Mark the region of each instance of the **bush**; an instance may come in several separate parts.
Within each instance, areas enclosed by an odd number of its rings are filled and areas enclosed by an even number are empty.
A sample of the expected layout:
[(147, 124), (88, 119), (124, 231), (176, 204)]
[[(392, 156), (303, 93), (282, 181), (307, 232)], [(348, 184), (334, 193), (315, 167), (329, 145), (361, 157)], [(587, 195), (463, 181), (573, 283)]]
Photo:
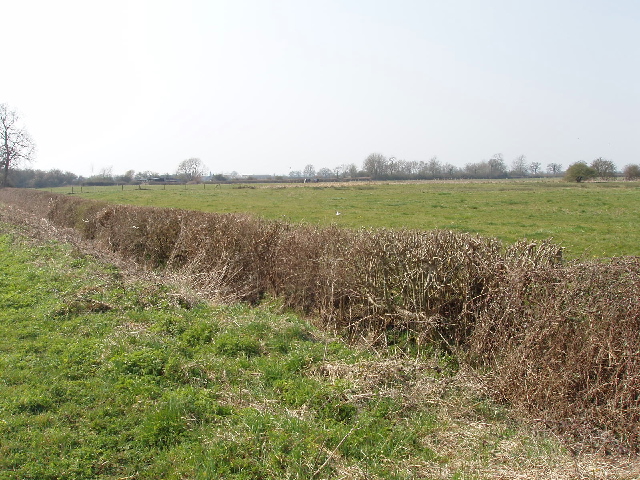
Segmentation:
[(544, 267), (506, 270), (493, 290), (485, 308), (478, 316), (476, 327), (468, 342), (469, 359), (477, 365), (489, 366), (498, 395), (530, 411), (534, 415), (586, 444), (602, 445), (614, 432), (627, 448), (636, 450), (640, 444), (640, 285), (640, 258), (619, 258), (606, 263), (598, 262), (582, 263), (555, 268)]
[(636, 164), (631, 164), (624, 167), (623, 174), (626, 180), (637, 180), (640, 176), (640, 166)]
[(570, 182), (581, 182), (593, 178), (597, 177), (597, 171), (593, 168), (589, 166), (584, 162), (576, 162), (568, 167), (564, 175), (564, 180)]

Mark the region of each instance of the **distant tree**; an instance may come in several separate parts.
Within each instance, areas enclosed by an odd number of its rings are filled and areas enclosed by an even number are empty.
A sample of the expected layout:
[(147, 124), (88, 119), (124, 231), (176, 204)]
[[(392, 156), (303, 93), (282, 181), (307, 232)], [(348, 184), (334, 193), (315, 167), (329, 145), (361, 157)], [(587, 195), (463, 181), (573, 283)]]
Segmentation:
[(471, 163), (466, 164), (461, 173), (464, 176), (472, 178), (480, 178), (484, 179), (495, 178), (504, 178), (507, 172), (507, 168), (501, 155), (497, 154), (488, 161), (484, 160), (479, 162)]
[(343, 178), (346, 177), (354, 178), (357, 177), (358, 172), (358, 168), (355, 164), (351, 163), (352, 164), (343, 164), (336, 168), (336, 172), (337, 171), (339, 170), (340, 174)]
[(511, 175), (521, 177), (528, 175), (528, 166), (526, 160), (526, 155), (520, 155), (512, 161), (511, 171)]
[(303, 174), (304, 178), (312, 178), (316, 176), (315, 166), (309, 164), (304, 167)]
[(452, 178), (460, 173), (458, 173), (458, 168), (453, 165), (449, 163), (446, 163), (442, 165), (442, 170), (446, 177)]
[(626, 165), (623, 171), (624, 176), (626, 180), (637, 180), (640, 176), (640, 166), (636, 164), (628, 164), (630, 165)]
[(289, 172), (289, 177), (294, 178), (300, 178), (303, 176), (301, 171), (295, 170), (293, 170)]
[(364, 160), (363, 165), (363, 169), (370, 177), (375, 179), (381, 177), (387, 173), (387, 158), (383, 155), (379, 153), (372, 153)]
[(502, 153), (498, 153), (493, 155), (491, 159), (487, 162), (489, 169), (489, 178), (498, 178), (506, 176), (507, 169)]
[(334, 174), (332, 170), (328, 168), (324, 167), (325, 168), (321, 168), (317, 173), (318, 176), (324, 178), (331, 178)]
[(394, 161), (392, 173), (389, 173), (397, 177), (409, 177), (412, 175), (413, 167), (413, 162), (402, 159)]
[(490, 172), (490, 168), (488, 162), (484, 161), (477, 162), (469, 163), (465, 164), (463, 171), (465, 176), (473, 178), (487, 178)]
[(548, 163), (546, 169), (548, 174), (555, 176), (555, 175), (559, 175), (562, 171), (562, 165), (558, 163)]
[(573, 164), (568, 167), (564, 175), (564, 181), (577, 182), (579, 183), (583, 181), (597, 176), (597, 171), (591, 167), (586, 164), (586, 162), (581, 161)]
[(113, 166), (108, 166), (110, 167), (106, 167), (102, 168), (96, 177), (101, 180), (113, 181)]
[(190, 158), (180, 162), (176, 174), (183, 180), (188, 182), (193, 181), (199, 182), (204, 174), (205, 172), (205, 167), (202, 161), (198, 158)]
[(35, 145), (27, 131), (20, 125), (19, 118), (15, 111), (10, 110), (6, 104), (0, 104), (0, 168), (2, 171), (1, 187), (7, 186), (8, 175), (10, 169), (14, 168), (22, 163), (31, 161), (35, 153)]
[(591, 162), (591, 166), (596, 172), (597, 176), (605, 180), (615, 177), (616, 170), (616, 166), (611, 160), (607, 160), (601, 157), (599, 157)]
[(131, 183), (133, 182), (136, 175), (134, 170), (128, 170), (125, 174), (121, 175), (116, 178), (118, 182), (127, 183)]
[(438, 159), (437, 156), (433, 156), (425, 165), (425, 170), (429, 177), (435, 178), (441, 175), (442, 171), (442, 165)]
[(529, 170), (531, 174), (535, 176), (538, 175), (539, 172), (541, 167), (541, 163), (537, 162), (531, 162), (529, 165)]
[(383, 175), (388, 175), (393, 176), (397, 175), (398, 171), (398, 165), (397, 167), (398, 162), (396, 158), (397, 157), (392, 156), (387, 159), (387, 160), (383, 169)]

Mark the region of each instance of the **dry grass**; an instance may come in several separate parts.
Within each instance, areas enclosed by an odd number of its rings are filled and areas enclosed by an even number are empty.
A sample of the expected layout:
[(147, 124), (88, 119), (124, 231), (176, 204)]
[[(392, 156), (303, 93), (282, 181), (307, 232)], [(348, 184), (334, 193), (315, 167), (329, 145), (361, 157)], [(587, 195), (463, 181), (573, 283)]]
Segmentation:
[(286, 306), (314, 316), (327, 331), (345, 333), (353, 338), (366, 338), (372, 346), (402, 341), (419, 346), (435, 345), (459, 356), (478, 369), (488, 371), (494, 398), (506, 401), (567, 436), (578, 451), (620, 454), (639, 452), (640, 429), (640, 259), (631, 257), (615, 259), (608, 262), (563, 262), (561, 248), (549, 242), (515, 244), (507, 248), (494, 239), (447, 231), (369, 230), (351, 231), (333, 227), (294, 226), (288, 223), (268, 221), (246, 215), (220, 214), (112, 205), (34, 191), (4, 189), (0, 193), (0, 200), (19, 206), (59, 226), (76, 228), (83, 236), (146, 268), (179, 273), (210, 295), (224, 301), (257, 302), (266, 296), (278, 297)]

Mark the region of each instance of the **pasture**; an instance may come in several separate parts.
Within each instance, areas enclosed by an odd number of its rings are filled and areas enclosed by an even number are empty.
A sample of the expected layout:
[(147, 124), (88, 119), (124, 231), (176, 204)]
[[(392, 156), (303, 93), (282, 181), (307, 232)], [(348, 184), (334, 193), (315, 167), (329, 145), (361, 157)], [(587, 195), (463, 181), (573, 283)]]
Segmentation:
[[(577, 184), (551, 180), (508, 181), (476, 182), (343, 183), (285, 184), (160, 185), (97, 187), (74, 187), (73, 193), (83, 197), (123, 204), (177, 208), (222, 213), (250, 213), (269, 219), (324, 225), (332, 224), (349, 228), (403, 228), (424, 230), (441, 229), (473, 233), (497, 238), (509, 244), (522, 239), (539, 240), (551, 238), (565, 248), (568, 258), (640, 255), (640, 223), (637, 218), (640, 207), (640, 185), (636, 182), (609, 182)], [(52, 190), (58, 193), (70, 193), (70, 187)]]

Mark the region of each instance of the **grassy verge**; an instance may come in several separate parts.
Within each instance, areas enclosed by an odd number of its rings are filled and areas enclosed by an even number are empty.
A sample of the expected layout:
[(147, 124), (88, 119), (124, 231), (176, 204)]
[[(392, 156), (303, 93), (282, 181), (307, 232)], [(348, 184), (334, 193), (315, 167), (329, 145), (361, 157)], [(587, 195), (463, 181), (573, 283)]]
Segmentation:
[[(411, 183), (255, 185), (210, 185), (168, 186), (84, 187), (81, 194), (79, 187), (74, 187), (74, 193), (84, 197), (116, 203), (146, 206), (171, 207), (221, 213), (252, 213), (265, 218), (324, 225), (332, 224), (352, 228), (369, 227), (408, 228), (424, 230), (442, 229), (474, 233), (512, 243), (522, 239), (539, 240), (550, 238), (564, 246), (569, 257), (606, 257), (622, 255), (640, 255), (640, 223), (635, 220), (640, 207), (639, 182), (619, 182), (574, 184), (549, 180), (521, 181), (512, 180), (497, 182), (429, 182)], [(59, 193), (71, 193), (71, 187), (53, 190)]]
[(85, 255), (72, 246), (27, 238), (16, 228), (0, 222), (0, 478), (30, 479), (281, 478), (495, 478), (501, 476), (525, 478), (577, 478), (586, 473), (598, 479), (627, 471), (595, 457), (571, 458), (556, 439), (519, 423), (506, 407), (490, 401), (479, 380), (449, 357), (432, 352), (406, 352), (401, 343), (384, 352), (351, 347), (320, 332), (271, 301), (253, 309), (243, 306), (211, 306), (178, 293), (171, 286), (131, 278), (115, 267)]

